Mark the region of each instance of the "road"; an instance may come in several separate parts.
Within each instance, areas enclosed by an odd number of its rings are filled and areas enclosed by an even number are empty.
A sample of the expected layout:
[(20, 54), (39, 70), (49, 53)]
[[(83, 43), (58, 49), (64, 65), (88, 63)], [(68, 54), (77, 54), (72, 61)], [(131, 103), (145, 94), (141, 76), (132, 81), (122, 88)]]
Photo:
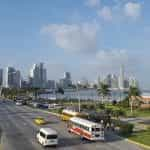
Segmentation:
[(50, 123), (44, 126), (49, 127), (50, 127), (56, 130), (59, 134), (59, 144), (56, 148), (52, 147), (47, 147), (46, 149), (49, 150), (53, 149), (62, 150), (113, 150), (140, 150), (140, 148), (135, 145), (129, 143), (112, 134), (108, 133), (106, 135), (106, 141), (104, 142), (95, 142), (83, 141), (77, 136), (73, 134), (68, 133), (67, 131), (66, 124), (63, 122), (59, 120), (59, 118), (53, 115), (34, 109), (30, 108), (26, 106), (17, 106), (12, 102), (8, 101), (4, 103), (0, 101), (0, 145), (2, 150), (42, 150), (46, 148), (44, 148), (38, 143), (37, 142), (35, 137), (37, 132), (41, 126), (38, 126), (34, 124), (33, 119), (38, 116), (44, 117), (45, 119), (50, 121)]

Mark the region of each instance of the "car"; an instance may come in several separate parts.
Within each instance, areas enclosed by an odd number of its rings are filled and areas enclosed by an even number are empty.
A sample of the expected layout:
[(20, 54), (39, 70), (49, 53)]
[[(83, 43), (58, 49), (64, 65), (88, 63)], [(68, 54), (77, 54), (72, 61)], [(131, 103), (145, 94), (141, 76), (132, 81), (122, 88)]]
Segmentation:
[(38, 117), (34, 119), (35, 124), (39, 125), (43, 125), (48, 123), (47, 122), (44, 118), (40, 117)]
[(38, 142), (44, 146), (44, 147), (47, 146), (56, 146), (58, 143), (58, 135), (57, 131), (54, 130), (50, 128), (41, 128), (38, 132), (36, 136)]
[(21, 106), (22, 104), (22, 102), (18, 102), (20, 101), (16, 102), (17, 107), (18, 106)]

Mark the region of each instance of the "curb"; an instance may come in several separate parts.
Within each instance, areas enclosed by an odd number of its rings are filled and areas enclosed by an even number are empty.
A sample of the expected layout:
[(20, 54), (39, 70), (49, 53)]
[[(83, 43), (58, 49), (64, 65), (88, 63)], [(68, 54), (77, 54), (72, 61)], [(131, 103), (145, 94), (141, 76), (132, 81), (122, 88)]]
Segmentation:
[(49, 111), (38, 109), (36, 109), (44, 113), (46, 113), (54, 115), (58, 117), (62, 116), (61, 115), (57, 113), (54, 113)]
[(35, 108), (37, 109), (33, 108), (32, 108), (28, 106), (27, 107), (33, 110), (41, 111), (41, 112), (50, 114), (54, 115), (58, 117), (62, 116), (61, 115), (57, 113), (55, 113), (48, 111), (40, 109)]
[(144, 148), (148, 150), (149, 149), (150, 150), (150, 146), (144, 144), (131, 140), (127, 138), (125, 138), (116, 134), (114, 134), (123, 140), (127, 142), (129, 142), (138, 146)]
[(136, 142), (127, 138), (126, 137), (125, 141), (132, 143), (144, 148), (149, 149), (150, 149), (150, 146), (143, 144), (142, 144), (138, 142)]

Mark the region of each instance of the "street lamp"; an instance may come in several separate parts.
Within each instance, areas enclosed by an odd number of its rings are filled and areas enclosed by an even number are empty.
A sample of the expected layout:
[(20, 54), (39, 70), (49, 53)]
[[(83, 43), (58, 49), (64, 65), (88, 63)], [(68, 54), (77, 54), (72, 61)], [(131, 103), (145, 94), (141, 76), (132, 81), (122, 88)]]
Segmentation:
[(76, 89), (77, 87), (78, 99), (78, 110), (80, 113), (81, 108), (80, 101), (80, 96), (78, 86), (77, 84)]

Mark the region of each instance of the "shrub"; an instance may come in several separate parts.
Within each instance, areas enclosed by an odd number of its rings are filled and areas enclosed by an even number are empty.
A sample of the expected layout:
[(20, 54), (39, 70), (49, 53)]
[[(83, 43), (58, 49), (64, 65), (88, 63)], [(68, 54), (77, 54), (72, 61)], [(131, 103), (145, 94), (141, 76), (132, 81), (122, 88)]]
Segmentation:
[(118, 103), (119, 106), (127, 108), (129, 107), (129, 97), (126, 97), (126, 98)]
[(115, 100), (113, 100), (112, 103), (113, 106), (117, 104), (117, 101)]
[(81, 107), (83, 109), (88, 109), (88, 105), (86, 104), (82, 104)]
[(112, 113), (113, 116), (118, 118), (120, 116), (125, 116), (125, 111), (121, 109), (114, 109)]
[(134, 126), (133, 124), (127, 123), (129, 124), (123, 123), (121, 123), (120, 126), (120, 134), (127, 136), (128, 135), (132, 134)]
[(94, 110), (95, 109), (95, 105), (94, 104), (90, 104), (89, 106), (88, 104), (88, 109), (90, 110)]
[(104, 108), (105, 110), (105, 105), (101, 103), (98, 105), (99, 108), (103, 110)]
[(112, 114), (112, 108), (106, 108), (105, 111), (106, 114)]

